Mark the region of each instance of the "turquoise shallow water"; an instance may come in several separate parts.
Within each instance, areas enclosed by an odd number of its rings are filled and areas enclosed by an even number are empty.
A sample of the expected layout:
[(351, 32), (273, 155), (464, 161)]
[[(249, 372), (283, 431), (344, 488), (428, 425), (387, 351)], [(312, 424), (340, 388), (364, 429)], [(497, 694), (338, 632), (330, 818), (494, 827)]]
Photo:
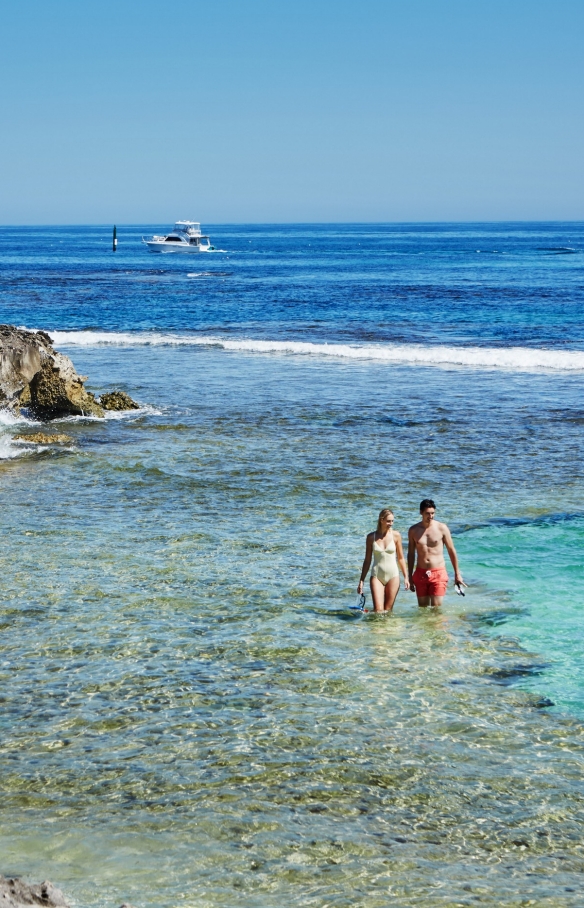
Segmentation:
[[(200, 332), (156, 323), (149, 346), (142, 342), (152, 310), (145, 304), (133, 314), (137, 326), (102, 324), (94, 303), (94, 322), (80, 321), (85, 305), (81, 277), (61, 278), (71, 313), (59, 307), (54, 322), (66, 335), (60, 343), (96, 392), (122, 387), (145, 406), (121, 419), (60, 421), (73, 441), (62, 449), (23, 448), (12, 437), (39, 427), (4, 421), (0, 435), (3, 544), (0, 550), (1, 872), (52, 878), (78, 905), (193, 906), (330, 906), (579, 905), (582, 880), (582, 654), (577, 587), (582, 529), (581, 372), (566, 367), (537, 369), (520, 354), (515, 368), (378, 361), (363, 350), (351, 357), (297, 346), (289, 353), (190, 343), (212, 331), (241, 341), (271, 338), (267, 329), (237, 328), (236, 304), (251, 288), (234, 264), (243, 292), (224, 278), (230, 327), (208, 321)], [(436, 497), (440, 516), (453, 528), (469, 590), (464, 600), (449, 593), (441, 613), (418, 612), (413, 596), (401, 591), (392, 617), (351, 616), (365, 536), (381, 506), (392, 505), (401, 531), (414, 521), (421, 496)], [(12, 287), (8, 298), (29, 325), (53, 328)], [(295, 343), (323, 341), (305, 319), (299, 329), (278, 329)], [(154, 295), (174, 294), (172, 274), (146, 284)], [(47, 317), (52, 296), (39, 276), (39, 306)], [(469, 326), (464, 350), (480, 345), (480, 330)], [(330, 343), (347, 342), (348, 317)], [(134, 289), (138, 259), (126, 263)], [(119, 310), (129, 304), (121, 282)]]
[(494, 628), (495, 632), (516, 637), (527, 647), (542, 654), (542, 665), (533, 672), (527, 670), (522, 680), (523, 685), (532, 690), (541, 689), (543, 680), (547, 696), (558, 706), (580, 715), (584, 714), (584, 687), (582, 673), (584, 662), (584, 647), (581, 629), (582, 595), (580, 589), (582, 566), (581, 552), (584, 541), (584, 518), (561, 514), (523, 524), (504, 526), (494, 525), (471, 531), (461, 540), (460, 549), (471, 559), (475, 576), (492, 587), (497, 586), (506, 601), (500, 611), (480, 617), (483, 623)]

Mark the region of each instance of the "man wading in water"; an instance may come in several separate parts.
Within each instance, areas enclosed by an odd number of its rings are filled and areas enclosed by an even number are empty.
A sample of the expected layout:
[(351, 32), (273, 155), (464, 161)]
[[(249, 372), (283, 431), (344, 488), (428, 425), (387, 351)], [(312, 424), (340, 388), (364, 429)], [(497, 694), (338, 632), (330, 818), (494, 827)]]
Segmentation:
[[(419, 607), (437, 607), (442, 605), (442, 600), (447, 588), (448, 580), (444, 557), (444, 546), (446, 546), (455, 574), (454, 583), (462, 594), (462, 587), (466, 587), (459, 569), (457, 555), (449, 529), (446, 525), (434, 520), (436, 508), (434, 501), (430, 499), (424, 499), (420, 505), (421, 521), (410, 528), (408, 534), (408, 571), (411, 591), (416, 592)], [(417, 553), (417, 565), (414, 572), (414, 564)]]

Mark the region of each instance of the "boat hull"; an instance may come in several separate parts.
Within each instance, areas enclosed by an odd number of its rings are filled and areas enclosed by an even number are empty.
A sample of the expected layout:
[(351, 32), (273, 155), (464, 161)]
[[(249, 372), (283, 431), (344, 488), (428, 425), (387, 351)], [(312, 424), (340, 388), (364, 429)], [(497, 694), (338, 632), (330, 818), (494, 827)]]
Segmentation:
[(144, 241), (150, 251), (160, 253), (199, 253), (208, 251), (208, 246), (192, 245), (185, 243), (152, 242)]

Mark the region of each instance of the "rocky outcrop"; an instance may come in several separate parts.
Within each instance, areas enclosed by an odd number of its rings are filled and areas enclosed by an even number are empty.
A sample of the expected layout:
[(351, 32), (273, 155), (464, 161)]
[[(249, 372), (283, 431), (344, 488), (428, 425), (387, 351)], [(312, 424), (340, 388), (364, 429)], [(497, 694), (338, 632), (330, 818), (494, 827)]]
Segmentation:
[(6, 325), (0, 325), (0, 406), (4, 408), (17, 409), (20, 403), (21, 394), (30, 399), (29, 388), (29, 383), (42, 366), (41, 351), (46, 344), (50, 345), (50, 339), (48, 335), (34, 335), (30, 332), (25, 332)]
[(69, 415), (90, 415), (103, 417), (104, 411), (93, 395), (84, 388), (86, 377), (78, 375), (70, 359), (54, 349), (49, 335), (42, 331), (33, 332), (7, 325), (0, 325), (0, 407), (19, 412), (21, 407), (27, 407), (39, 418), (48, 419)]
[[(45, 881), (37, 885), (30, 885), (24, 882), (19, 878), (6, 878), (0, 874), (0, 908), (25, 908), (25, 906), (35, 906), (40, 905), (46, 908), (70, 908), (69, 904), (65, 899), (63, 893), (50, 882)], [(119, 908), (134, 908), (128, 903), (124, 902)]]
[(62, 354), (57, 353), (42, 362), (41, 367), (29, 384), (31, 401), (30, 407), (36, 414), (49, 418), (67, 414), (103, 416), (103, 410), (97, 402), (94, 395), (84, 389), (83, 383), (87, 378), (78, 375), (70, 359)]
[(125, 392), (117, 391), (104, 393), (99, 399), (99, 403), (104, 410), (117, 411), (122, 411), (140, 409), (139, 405)]
[(62, 892), (47, 881), (37, 885), (30, 885), (17, 878), (6, 878), (0, 875), (0, 908), (23, 908), (23, 906), (35, 906), (40, 905), (46, 908), (68, 908), (68, 904), (65, 900)]

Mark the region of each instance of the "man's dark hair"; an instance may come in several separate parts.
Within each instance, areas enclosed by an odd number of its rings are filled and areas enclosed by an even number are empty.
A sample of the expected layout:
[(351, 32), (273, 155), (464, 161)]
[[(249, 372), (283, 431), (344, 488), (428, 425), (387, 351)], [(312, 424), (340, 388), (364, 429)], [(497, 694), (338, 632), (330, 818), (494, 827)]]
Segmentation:
[(422, 513), (428, 508), (432, 508), (436, 509), (436, 505), (432, 499), (424, 499), (420, 504), (420, 513)]

